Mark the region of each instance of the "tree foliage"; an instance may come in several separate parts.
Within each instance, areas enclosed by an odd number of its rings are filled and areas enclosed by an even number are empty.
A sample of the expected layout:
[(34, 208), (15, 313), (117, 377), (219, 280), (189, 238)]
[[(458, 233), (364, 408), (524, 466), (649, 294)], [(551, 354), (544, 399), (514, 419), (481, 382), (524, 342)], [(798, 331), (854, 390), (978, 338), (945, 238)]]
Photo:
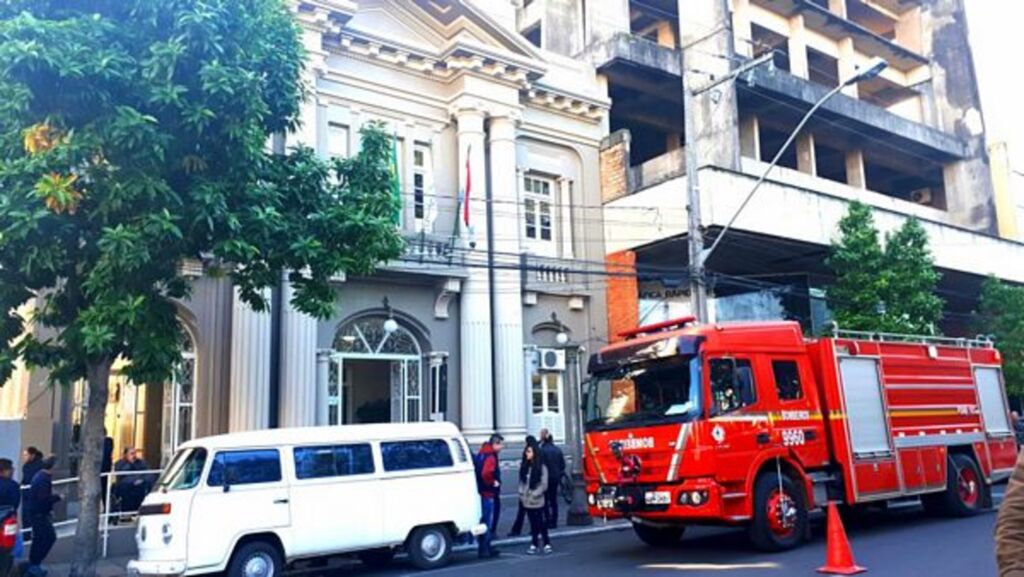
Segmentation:
[(1003, 370), (1008, 394), (1018, 397), (1024, 397), (1024, 287), (1009, 285), (994, 277), (990, 277), (984, 282), (976, 316), (976, 330), (980, 333), (992, 336), (1003, 357)]
[(916, 218), (911, 217), (896, 231), (887, 235), (884, 250), (881, 245), (870, 207), (854, 201), (839, 224), (839, 238), (834, 242), (827, 262), (837, 279), (828, 292), (829, 304), (840, 327), (853, 330), (914, 334), (932, 334), (942, 314), (943, 300), (934, 293), (941, 275), (935, 270), (926, 232)]
[(827, 263), (837, 278), (828, 292), (828, 299), (835, 321), (844, 329), (875, 331), (883, 330), (879, 313), (885, 289), (885, 277), (883, 273), (884, 255), (879, 242), (879, 234), (875, 226), (871, 210), (866, 204), (854, 202), (849, 205), (848, 213), (839, 222), (839, 237), (833, 244)]
[[(0, 5), (0, 311), (11, 311), (0, 319), (0, 340), (11, 343), (32, 321), (38, 330), (0, 351), (0, 383), (7, 379), (17, 358), (47, 369), (52, 380), (66, 384), (84, 378), (89, 382), (90, 402), (85, 424), (81, 518), (76, 545), (80, 574), (91, 574), (94, 555), (98, 470), (107, 374), (114, 359), (128, 360), (127, 375), (137, 383), (165, 380), (178, 358), (180, 335), (174, 301), (189, 297), (189, 284), (176, 273), (181, 260), (192, 257), (224, 268), (250, 304), (263, 308), (262, 292), (288, 270), (296, 288), (293, 305), (321, 318), (333, 310), (335, 296), (327, 280), (338, 272), (362, 274), (400, 253), (401, 243), (391, 220), (396, 208), (389, 191), (389, 139), (378, 126), (364, 130), (362, 151), (354, 158), (327, 165), (306, 148), (282, 158), (266, 154), (268, 137), (297, 127), (304, 56), (299, 30), (283, 0), (8, 0)], [(20, 318), (14, 309), (33, 298), (38, 302), (33, 319)]]
[(886, 311), (881, 319), (887, 332), (907, 334), (935, 334), (937, 322), (942, 318), (943, 300), (934, 292), (942, 274), (935, 270), (933, 259), (928, 244), (927, 233), (916, 218), (911, 217), (894, 233), (887, 235), (883, 261), (886, 280), (882, 296)]

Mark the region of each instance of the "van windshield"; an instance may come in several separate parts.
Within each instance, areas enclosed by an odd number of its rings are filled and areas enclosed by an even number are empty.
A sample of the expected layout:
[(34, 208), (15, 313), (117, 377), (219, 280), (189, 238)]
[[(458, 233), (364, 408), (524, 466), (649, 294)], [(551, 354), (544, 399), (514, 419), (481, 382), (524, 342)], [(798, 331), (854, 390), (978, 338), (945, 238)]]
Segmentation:
[(195, 488), (201, 479), (207, 457), (207, 451), (203, 448), (189, 448), (178, 451), (157, 482), (157, 488), (164, 491), (185, 490)]

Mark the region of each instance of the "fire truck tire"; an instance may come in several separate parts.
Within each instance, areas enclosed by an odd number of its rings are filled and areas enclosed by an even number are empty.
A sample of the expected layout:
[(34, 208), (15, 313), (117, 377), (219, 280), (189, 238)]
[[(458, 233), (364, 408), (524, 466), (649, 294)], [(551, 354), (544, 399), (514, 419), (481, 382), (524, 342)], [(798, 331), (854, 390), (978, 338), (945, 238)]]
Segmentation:
[(639, 539), (649, 546), (654, 547), (670, 547), (677, 544), (680, 541), (685, 530), (685, 526), (674, 526), (662, 527), (633, 522), (633, 528)]
[(936, 512), (955, 517), (963, 517), (975, 515), (982, 510), (986, 501), (988, 487), (974, 459), (964, 454), (953, 453), (948, 456), (947, 469), (947, 486), (944, 492), (927, 496), (922, 500), (927, 510)]
[(778, 473), (772, 472), (759, 475), (754, 487), (754, 506), (753, 517), (748, 528), (748, 534), (755, 547), (763, 551), (773, 552), (791, 549), (799, 545), (807, 531), (808, 523), (808, 515), (803, 487), (785, 475), (781, 476), (781, 493)]

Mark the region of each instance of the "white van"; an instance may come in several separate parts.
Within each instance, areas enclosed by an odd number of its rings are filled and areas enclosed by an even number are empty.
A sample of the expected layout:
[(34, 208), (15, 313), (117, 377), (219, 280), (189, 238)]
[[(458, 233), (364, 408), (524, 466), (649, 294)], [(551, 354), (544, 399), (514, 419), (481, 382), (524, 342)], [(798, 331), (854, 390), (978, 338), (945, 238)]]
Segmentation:
[(273, 577), (298, 560), (354, 553), (369, 565), (385, 564), (399, 547), (406, 551), (414, 565), (425, 570), (447, 564), (457, 534), (484, 534), (471, 451), (457, 428), (451, 423), (420, 423), (267, 430), (197, 439), (182, 446), (141, 508), (136, 536), (139, 558), (128, 565), (130, 575), (193, 575), (226, 571), (228, 577)]

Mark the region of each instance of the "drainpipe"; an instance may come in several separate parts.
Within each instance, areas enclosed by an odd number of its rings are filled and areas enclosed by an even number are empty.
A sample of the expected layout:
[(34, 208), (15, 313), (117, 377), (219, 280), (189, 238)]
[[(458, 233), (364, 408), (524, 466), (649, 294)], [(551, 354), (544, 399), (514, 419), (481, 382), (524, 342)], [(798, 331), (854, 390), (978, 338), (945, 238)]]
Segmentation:
[(493, 203), (491, 175), (489, 158), (490, 152), (489, 146), (485, 151), (486, 213), (487, 231), (488, 290), (490, 307), (491, 375), (492, 401), (492, 431), (498, 431), (497, 417), (498, 411), (497, 370), (497, 352), (495, 346), (496, 341), (495, 334), (495, 323), (496, 319), (495, 310), (496, 305), (495, 274), (494, 236), (493, 223)]

